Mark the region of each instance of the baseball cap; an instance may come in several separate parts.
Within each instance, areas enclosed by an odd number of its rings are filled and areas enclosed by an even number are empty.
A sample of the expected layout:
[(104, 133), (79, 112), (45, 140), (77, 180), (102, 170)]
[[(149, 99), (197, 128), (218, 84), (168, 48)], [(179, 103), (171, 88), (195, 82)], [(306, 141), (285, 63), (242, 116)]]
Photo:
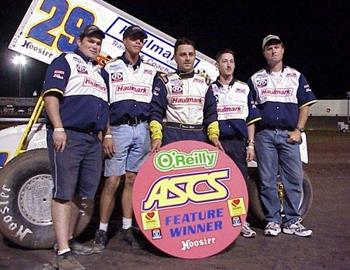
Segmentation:
[(264, 49), (264, 48), (267, 44), (268, 43), (273, 40), (278, 41), (278, 43), (282, 43), (281, 39), (276, 35), (269, 34), (269, 35), (264, 38), (262, 44), (262, 49)]
[(95, 25), (89, 25), (85, 27), (83, 31), (80, 35), (80, 37), (81, 39), (87, 36), (89, 36), (93, 34), (97, 34), (102, 40), (103, 38), (104, 40), (105, 36), (104, 32)]
[(136, 34), (140, 34), (144, 40), (145, 39), (148, 37), (146, 33), (140, 26), (136, 25), (132, 25), (130, 26), (124, 31), (123, 35), (123, 39)]

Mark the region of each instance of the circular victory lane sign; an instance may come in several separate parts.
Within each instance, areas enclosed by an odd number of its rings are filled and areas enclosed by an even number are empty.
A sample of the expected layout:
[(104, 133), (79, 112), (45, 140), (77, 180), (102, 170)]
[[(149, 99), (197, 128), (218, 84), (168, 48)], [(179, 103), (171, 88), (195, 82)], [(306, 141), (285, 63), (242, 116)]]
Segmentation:
[(133, 207), (137, 223), (145, 236), (152, 244), (164, 252), (177, 257), (194, 259), (207, 257), (218, 253), (227, 247), (237, 238), (246, 219), (248, 204), (248, 195), (246, 185), (242, 175), (236, 165), (225, 153), (206, 143), (194, 141), (179, 141), (162, 147), (158, 153), (150, 155), (141, 168), (135, 180), (133, 192)]

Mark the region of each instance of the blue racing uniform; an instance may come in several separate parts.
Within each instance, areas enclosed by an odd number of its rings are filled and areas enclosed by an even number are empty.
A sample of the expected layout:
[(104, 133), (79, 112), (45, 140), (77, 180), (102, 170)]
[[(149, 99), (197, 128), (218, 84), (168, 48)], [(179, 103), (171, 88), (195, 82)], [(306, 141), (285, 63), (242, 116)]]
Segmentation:
[(220, 84), (219, 78), (216, 81), (212, 83), (212, 90), (217, 102), (217, 108), (220, 132), (220, 141), (225, 151), (225, 153), (229, 155), (239, 168), (245, 179), (247, 179), (248, 174), (246, 160), (246, 149), (247, 127), (248, 126), (262, 119), (253, 101), (251, 92), (247, 84), (234, 79), (227, 85)]
[(101, 69), (78, 49), (73, 53), (63, 53), (52, 62), (47, 70), (43, 90), (43, 95), (54, 95), (58, 97), (59, 101), (59, 112), (67, 137), (67, 143), (63, 152), (55, 152), (53, 144), (53, 127), (48, 117), (47, 120), (47, 141), (52, 172), (54, 180), (54, 192), (53, 197), (64, 200), (70, 200), (77, 195), (84, 197), (93, 198), (97, 189), (99, 183), (102, 165), (102, 152), (101, 143), (96, 134), (105, 129), (108, 121), (108, 103), (107, 88), (103, 79), (100, 73)]
[(113, 143), (116, 147), (116, 152), (113, 157), (106, 160), (105, 167), (105, 176), (121, 176), (127, 171), (134, 172), (138, 172), (139, 168), (146, 157), (150, 149), (149, 120), (150, 103), (152, 98), (152, 90), (154, 79), (158, 73), (153, 66), (143, 62), (140, 57), (133, 66), (124, 55), (108, 63), (105, 67), (102, 73), (109, 89), (110, 103), (110, 118), (111, 134), (113, 139)]
[[(287, 225), (295, 223), (300, 217), (299, 210), (299, 204), (301, 199), (303, 178), (302, 165), (300, 156), (299, 145), (287, 142), (289, 132), (296, 129), (299, 115), (299, 109), (305, 106), (309, 106), (317, 102), (315, 96), (305, 78), (301, 73), (294, 69), (287, 66), (284, 66), (281, 72), (272, 72), (267, 69), (263, 69), (255, 73), (250, 79), (248, 83), (251, 89), (258, 108), (262, 116), (262, 121), (257, 122), (257, 130), (255, 142), (255, 147), (261, 186), (260, 193), (261, 198), (266, 210), (265, 220), (269, 222), (284, 223)], [(276, 180), (279, 173), (286, 193), (283, 208), (285, 214), (282, 219), (280, 212), (280, 202), (277, 189)]]

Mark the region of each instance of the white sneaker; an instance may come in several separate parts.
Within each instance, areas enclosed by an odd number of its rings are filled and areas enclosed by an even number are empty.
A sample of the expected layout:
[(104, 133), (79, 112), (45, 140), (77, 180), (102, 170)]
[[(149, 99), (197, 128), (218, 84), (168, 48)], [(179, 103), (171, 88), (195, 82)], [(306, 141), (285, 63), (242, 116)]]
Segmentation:
[(273, 222), (268, 222), (268, 223), (265, 228), (265, 231), (264, 232), (265, 236), (276, 236), (281, 233), (281, 228), (279, 223)]
[(307, 228), (301, 224), (302, 219), (298, 219), (295, 223), (288, 225), (284, 225), (283, 228), (283, 233), (291, 235), (295, 234), (295, 235), (303, 237), (310, 237), (312, 234), (312, 230)]
[(254, 238), (256, 236), (256, 232), (250, 228), (250, 224), (247, 222), (245, 222), (242, 227), (241, 234), (243, 237), (248, 238)]

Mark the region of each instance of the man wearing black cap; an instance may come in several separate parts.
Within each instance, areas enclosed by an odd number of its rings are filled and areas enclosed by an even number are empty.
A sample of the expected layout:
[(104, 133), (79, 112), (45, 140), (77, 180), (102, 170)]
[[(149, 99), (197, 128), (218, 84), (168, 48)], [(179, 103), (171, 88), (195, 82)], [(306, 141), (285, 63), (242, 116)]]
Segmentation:
[(96, 231), (94, 245), (96, 251), (102, 251), (105, 247), (108, 239), (107, 234), (108, 224), (115, 205), (115, 194), (120, 182), (121, 176), (125, 175), (124, 188), (122, 194), (122, 239), (134, 247), (140, 247), (134, 235), (135, 232), (132, 226), (132, 190), (134, 181), (139, 168), (149, 152), (150, 148), (150, 140), (148, 123), (150, 102), (152, 97), (152, 87), (154, 79), (156, 75), (156, 69), (152, 66), (143, 62), (140, 56), (147, 34), (142, 28), (136, 25), (132, 25), (126, 29), (123, 35), (123, 43), (125, 47), (125, 51), (122, 56), (108, 63), (104, 68), (103, 75), (108, 84), (110, 97), (110, 125), (103, 141), (104, 150), (108, 157), (105, 163), (105, 171), (104, 173), (107, 178), (105, 182), (100, 201), (100, 222), (99, 229)]
[[(309, 114), (309, 107), (317, 101), (305, 77), (300, 72), (283, 64), (284, 45), (279, 37), (275, 35), (268, 35), (263, 39), (262, 46), (263, 54), (268, 64), (267, 68), (261, 70), (255, 73), (248, 82), (263, 119), (257, 123), (255, 145), (260, 181), (260, 196), (266, 212), (265, 217), (267, 224), (265, 230), (265, 236), (276, 236), (282, 231), (287, 234), (292, 234), (303, 237), (311, 236), (312, 230), (305, 228), (301, 223), (301, 217), (299, 211), (299, 204), (301, 200), (302, 193), (303, 173), (299, 147), (299, 143)], [(280, 200), (278, 194), (276, 179), (279, 173), (285, 192), (283, 207), (284, 216), (280, 215), (281, 209)]]
[(52, 217), (57, 243), (57, 254), (54, 261), (55, 266), (60, 269), (85, 269), (76, 259), (72, 253), (80, 255), (92, 255), (93, 249), (79, 243), (72, 239), (79, 212), (77, 204), (78, 198), (84, 197), (90, 199), (94, 198), (99, 183), (102, 166), (102, 153), (101, 134), (107, 127), (108, 117), (107, 88), (99, 68), (96, 64), (96, 60), (101, 50), (101, 45), (105, 35), (97, 26), (91, 25), (85, 28), (77, 40), (78, 48), (73, 52), (63, 53), (54, 60), (47, 69), (43, 90), (47, 119), (47, 143), (54, 185), (52, 205)]

